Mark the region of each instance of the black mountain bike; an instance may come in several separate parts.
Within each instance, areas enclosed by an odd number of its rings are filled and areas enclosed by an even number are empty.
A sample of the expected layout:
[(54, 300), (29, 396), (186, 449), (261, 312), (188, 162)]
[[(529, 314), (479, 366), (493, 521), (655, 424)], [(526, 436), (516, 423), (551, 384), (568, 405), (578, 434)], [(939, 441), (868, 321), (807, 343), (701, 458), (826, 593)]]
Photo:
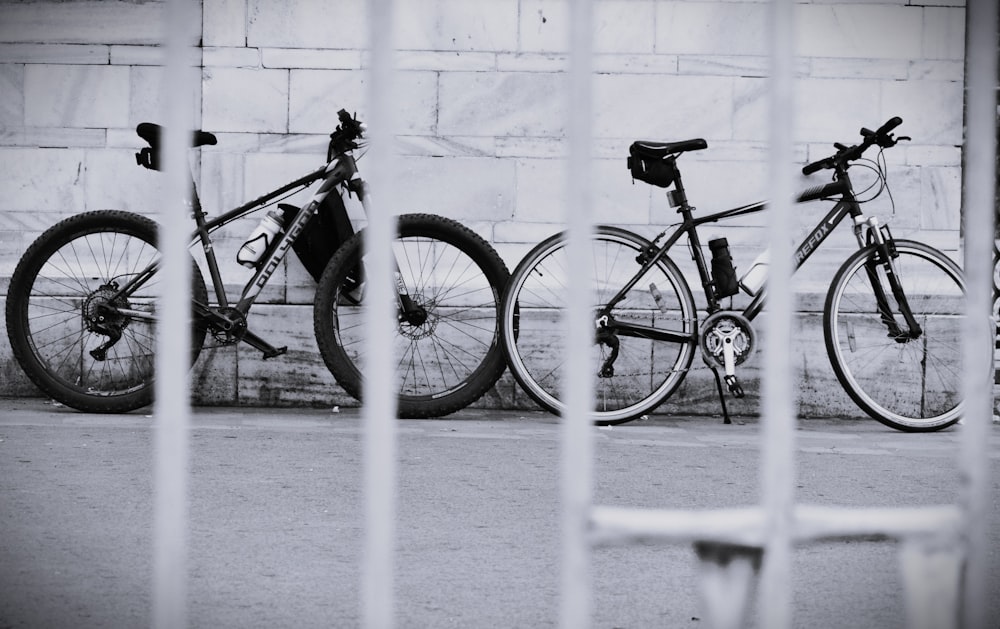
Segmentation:
[[(123, 211), (103, 210), (73, 215), (45, 231), (25, 252), (12, 277), (6, 307), (6, 323), (13, 354), (29, 378), (45, 392), (67, 406), (90, 412), (127, 412), (152, 402), (158, 268), (157, 225), (147, 217)], [(342, 189), (365, 200), (365, 185), (358, 172), (354, 152), (363, 140), (364, 125), (341, 109), (337, 129), (331, 136), (325, 165), (269, 193), (211, 219), (205, 215), (192, 182), (193, 248), (201, 247), (214, 291), (211, 298), (199, 267), (192, 258), (192, 365), (210, 335), (217, 345), (249, 344), (269, 359), (284, 354), (287, 348), (273, 346), (248, 328), (248, 315), (254, 302), (291, 247), (318, 282), (314, 311), (314, 328), (320, 352), (334, 376), (347, 392), (360, 400), (364, 360), (358, 334), (365, 289), (363, 233), (354, 233), (340, 194)], [(499, 303), (509, 272), (493, 248), (477, 234), (453, 220), (429, 214), (406, 214), (398, 217), (398, 235), (394, 241), (398, 323), (395, 347), (400, 381), (399, 414), (410, 417), (442, 416), (460, 409), (480, 398), (497, 381), (505, 367), (499, 340)], [(268, 217), (274, 226), (269, 235), (254, 232), (238, 259), (255, 271), (236, 302), (227, 299), (210, 235), (238, 218), (277, 204)], [(137, 127), (137, 134), (150, 145), (136, 155), (139, 165), (158, 171), (161, 127), (145, 122)], [(278, 202), (318, 182), (318, 187), (302, 208)], [(192, 147), (217, 144), (213, 134), (197, 130), (192, 136)]]
[[(597, 424), (614, 424), (628, 421), (654, 410), (679, 387), (699, 350), (713, 372), (727, 421), (720, 367), (731, 394), (743, 396), (736, 369), (753, 353), (756, 337), (752, 321), (763, 310), (765, 265), (756, 263), (738, 280), (725, 239), (709, 242), (714, 257), (707, 262), (698, 233), (698, 226), (764, 210), (762, 202), (696, 218), (686, 196), (678, 164), (681, 154), (708, 147), (703, 139), (668, 143), (639, 141), (631, 144), (629, 166), (634, 178), (664, 189), (683, 220), (672, 232), (662, 232), (652, 241), (618, 227), (598, 226), (593, 242), (594, 353)], [(923, 243), (894, 238), (887, 226), (864, 214), (847, 171), (872, 146), (888, 149), (907, 137), (894, 138), (891, 131), (903, 121), (896, 116), (875, 132), (862, 128), (863, 141), (856, 146), (835, 145), (836, 154), (803, 167), (806, 175), (825, 169), (833, 170), (833, 182), (805, 191), (797, 201), (827, 200), (834, 205), (794, 252), (794, 269), (798, 269), (844, 219), (850, 219), (859, 247), (835, 273), (825, 301), (823, 323), (826, 348), (836, 376), (853, 401), (874, 419), (902, 431), (931, 431), (947, 427), (961, 418), (959, 346), (965, 310), (965, 286), (961, 269), (944, 254)], [(565, 234), (556, 234), (535, 247), (513, 271), (502, 305), (502, 337), (509, 368), (524, 390), (543, 407), (557, 414), (562, 411), (562, 358), (552, 345), (556, 323), (566, 302), (565, 289), (575, 275), (566, 263)], [(668, 253), (686, 235), (706, 299), (707, 312), (700, 318), (688, 283)], [(743, 311), (723, 310), (723, 300), (742, 291), (753, 297)], [(880, 154), (873, 167), (878, 175), (877, 197), (885, 188), (885, 166)]]

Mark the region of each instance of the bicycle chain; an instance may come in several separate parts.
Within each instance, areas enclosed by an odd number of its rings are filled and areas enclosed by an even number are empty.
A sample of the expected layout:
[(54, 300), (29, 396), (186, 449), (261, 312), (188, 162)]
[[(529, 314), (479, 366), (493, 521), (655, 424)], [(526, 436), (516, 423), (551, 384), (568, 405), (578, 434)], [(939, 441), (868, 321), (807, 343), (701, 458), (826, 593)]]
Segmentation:
[[(703, 361), (697, 366), (691, 366), (684, 369), (674, 369), (666, 371), (662, 371), (635, 373), (623, 373), (616, 371), (614, 377), (627, 376), (633, 377), (638, 376), (643, 377), (653, 375), (665, 377), (672, 374), (681, 373), (687, 373), (693, 371), (712, 370), (712, 368)], [(651, 311), (644, 314), (632, 313), (628, 311), (619, 311), (614, 313), (614, 319), (647, 320), (656, 318)], [(685, 320), (678, 318), (662, 318), (658, 321), (675, 321), (680, 322)], [(698, 325), (699, 321), (696, 319), (688, 319), (687, 322), (693, 326)]]

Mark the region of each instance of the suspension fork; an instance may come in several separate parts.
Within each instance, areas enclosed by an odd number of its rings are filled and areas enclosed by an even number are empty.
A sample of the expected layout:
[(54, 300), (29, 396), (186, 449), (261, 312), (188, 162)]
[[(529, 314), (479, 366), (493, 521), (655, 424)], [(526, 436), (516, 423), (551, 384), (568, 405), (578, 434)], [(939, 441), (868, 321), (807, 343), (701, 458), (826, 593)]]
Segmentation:
[[(865, 262), (866, 273), (873, 290), (879, 315), (886, 326), (890, 337), (901, 343), (919, 338), (922, 334), (922, 329), (913, 314), (893, 263), (898, 256), (894, 241), (887, 225), (879, 226), (877, 217), (866, 217), (855, 228), (860, 243), (864, 246), (874, 245), (877, 255), (873, 258)], [(889, 288), (908, 329), (904, 330), (900, 327), (889, 303), (888, 296), (878, 273), (879, 265), (883, 267)], [(862, 226), (867, 226), (867, 240), (862, 242), (861, 233)]]
[[(405, 283), (398, 261), (393, 251), (392, 260), (392, 266), (398, 310), (397, 317), (399, 321), (403, 321), (414, 326), (424, 325), (428, 317), (427, 309), (414, 301)], [(367, 216), (371, 216), (372, 209), (370, 205), (370, 190), (368, 184), (360, 176), (355, 168), (351, 176), (346, 179), (349, 190), (357, 193)]]

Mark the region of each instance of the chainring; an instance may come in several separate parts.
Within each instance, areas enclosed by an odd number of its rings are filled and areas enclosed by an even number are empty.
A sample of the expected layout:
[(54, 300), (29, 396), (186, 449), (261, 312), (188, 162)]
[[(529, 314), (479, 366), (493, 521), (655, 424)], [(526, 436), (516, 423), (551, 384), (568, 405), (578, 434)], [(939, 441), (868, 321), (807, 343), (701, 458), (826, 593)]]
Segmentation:
[(745, 362), (752, 354), (756, 346), (756, 335), (751, 322), (741, 314), (733, 312), (717, 312), (706, 319), (703, 324), (699, 342), (705, 362), (710, 365), (715, 364), (725, 367), (724, 352), (726, 344), (732, 345), (735, 366)]
[(245, 315), (240, 311), (232, 307), (218, 308), (218, 313), (223, 315), (228, 319), (230, 326), (226, 329), (213, 324), (209, 329), (215, 341), (223, 346), (233, 345), (239, 343), (242, 339), (247, 331), (247, 323)]

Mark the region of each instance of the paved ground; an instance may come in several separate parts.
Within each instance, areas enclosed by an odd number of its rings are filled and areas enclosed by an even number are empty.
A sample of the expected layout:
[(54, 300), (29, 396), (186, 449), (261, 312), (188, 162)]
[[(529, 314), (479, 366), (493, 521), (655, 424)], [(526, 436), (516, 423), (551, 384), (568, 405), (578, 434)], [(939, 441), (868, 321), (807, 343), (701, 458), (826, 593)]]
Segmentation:
[[(198, 409), (192, 431), (190, 613), (193, 627), (358, 627), (359, 550), (361, 542), (361, 427), (357, 412), (256, 409)], [(549, 627), (558, 623), (558, 425), (554, 417), (542, 414), (466, 411), (449, 420), (400, 421), (397, 581), (397, 627)], [(150, 417), (85, 415), (34, 400), (0, 400), (0, 627), (143, 627), (149, 624), (152, 429)], [(595, 501), (600, 504), (646, 507), (703, 508), (753, 504), (758, 501), (759, 426), (755, 420), (728, 426), (713, 418), (658, 417), (651, 421), (596, 430)], [(857, 506), (953, 503), (958, 486), (956, 430), (924, 435), (901, 434), (868, 420), (808, 420), (798, 430), (798, 501)], [(804, 547), (795, 552), (795, 627), (904, 627), (896, 546), (865, 541)], [(594, 554), (594, 627), (702, 627), (690, 547), (599, 548)], [(994, 425), (991, 440), (994, 496), (1000, 497), (1000, 426)], [(991, 591), (1000, 591), (1000, 529), (993, 527)], [(991, 626), (1000, 626), (1000, 600), (992, 602)], [(1000, 500), (994, 500), (993, 522), (1000, 523)]]

